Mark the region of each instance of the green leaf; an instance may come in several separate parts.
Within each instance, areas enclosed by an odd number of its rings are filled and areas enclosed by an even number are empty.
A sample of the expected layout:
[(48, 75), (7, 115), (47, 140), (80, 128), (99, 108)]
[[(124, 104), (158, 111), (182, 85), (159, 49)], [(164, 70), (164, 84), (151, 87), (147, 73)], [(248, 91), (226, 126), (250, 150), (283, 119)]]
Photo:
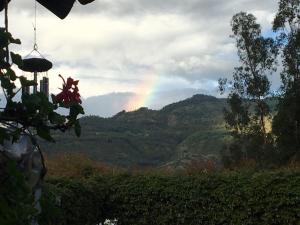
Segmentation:
[(25, 77), (24, 76), (20, 76), (19, 79), (22, 87), (25, 87), (34, 86), (38, 84), (33, 80), (29, 80)]
[(19, 39), (10, 38), (10, 43), (16, 44), (20, 45), (21, 44), (21, 40)]
[(52, 94), (51, 93), (51, 98), (53, 103), (56, 104), (57, 103), (56, 100), (56, 95)]
[(74, 105), (73, 104), (70, 108), (70, 112), (69, 115), (71, 119), (75, 119), (74, 118), (76, 119), (79, 114), (84, 114), (84, 111), (82, 106), (78, 104)]
[(11, 52), (11, 56), (12, 62), (18, 66), (22, 66), (23, 65), (23, 61), (21, 56), (18, 54), (14, 54), (16, 53)]
[(15, 95), (14, 91), (13, 91), (16, 86), (15, 85), (7, 76), (0, 76), (1, 86), (2, 87), (5, 89), (9, 98), (13, 98)]
[(8, 75), (9, 77), (12, 81), (15, 81), (17, 77), (14, 71), (10, 68), (8, 68), (6, 73), (7, 77)]
[(45, 140), (49, 141), (50, 142), (55, 142), (55, 140), (51, 137), (50, 132), (50, 131), (49, 127), (43, 126), (38, 126), (37, 129), (37, 135)]
[(5, 48), (9, 43), (9, 37), (8, 33), (6, 33), (5, 29), (2, 29), (1, 27), (0, 32), (0, 48)]
[(55, 112), (53, 112), (49, 114), (49, 119), (52, 124), (61, 124), (65, 123), (66, 119), (66, 117), (59, 114)]
[(0, 68), (3, 69), (9, 69), (10, 68), (10, 64), (5, 61), (5, 59), (1, 59), (3, 60), (0, 60)]
[(36, 109), (38, 109), (41, 103), (41, 99), (35, 94), (31, 94), (33, 95), (24, 95), (22, 99), (23, 103), (26, 107), (32, 106)]

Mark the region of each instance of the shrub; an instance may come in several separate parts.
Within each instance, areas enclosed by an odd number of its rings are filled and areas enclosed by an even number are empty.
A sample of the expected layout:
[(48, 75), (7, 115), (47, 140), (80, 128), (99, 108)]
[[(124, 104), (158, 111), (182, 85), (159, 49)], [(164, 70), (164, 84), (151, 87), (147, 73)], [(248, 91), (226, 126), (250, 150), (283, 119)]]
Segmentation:
[(48, 180), (45, 197), (49, 195), (49, 190), (59, 190), (54, 193), (60, 203), (55, 203), (62, 216), (58, 222), (54, 218), (48, 217), (48, 221), (40, 223), (44, 225), (55, 224), (92, 225), (103, 222), (107, 219), (118, 219), (118, 225), (184, 225), (188, 224), (195, 225), (214, 225), (218, 224), (247, 225), (268, 225), (272, 224), (285, 225), (300, 225), (300, 173), (296, 171), (285, 171), (283, 172), (241, 173), (213, 174), (201, 174), (188, 176), (178, 175), (116, 175), (108, 175), (93, 177), (86, 179), (68, 179), (64, 178)]
[(36, 213), (34, 206), (33, 196), (32, 195), (30, 189), (26, 184), (24, 176), (18, 171), (14, 162), (4, 157), (0, 153), (0, 194), (0, 225), (29, 225), (33, 219), (33, 217)]

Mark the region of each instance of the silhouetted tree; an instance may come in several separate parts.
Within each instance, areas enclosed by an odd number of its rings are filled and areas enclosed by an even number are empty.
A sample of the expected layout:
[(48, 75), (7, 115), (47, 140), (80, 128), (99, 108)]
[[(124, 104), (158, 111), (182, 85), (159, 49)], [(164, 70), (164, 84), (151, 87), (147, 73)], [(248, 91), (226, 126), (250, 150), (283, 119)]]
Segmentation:
[(225, 91), (226, 87), (230, 89), (230, 93), (228, 99), (229, 109), (225, 109), (225, 120), (228, 128), (231, 132), (233, 139), (232, 145), (228, 148), (231, 154), (239, 155), (240, 159), (234, 156), (236, 161), (244, 159), (253, 159), (257, 161), (264, 159), (264, 155), (272, 144), (272, 139), (267, 129), (266, 123), (271, 119), (270, 110), (266, 100), (270, 93), (270, 83), (268, 76), (275, 70), (277, 51), (275, 41), (271, 38), (262, 38), (260, 25), (256, 22), (256, 18), (252, 14), (248, 14), (243, 11), (233, 16), (231, 24), (233, 33), (232, 37), (236, 40), (237, 51), (240, 63), (240, 66), (235, 68), (233, 75), (233, 80), (229, 82), (223, 79), (219, 79), (220, 88), (221, 92)]
[(274, 31), (278, 32), (278, 39), (281, 47), (282, 63), (283, 69), (281, 73), (282, 85), (282, 95), (279, 102), (277, 115), (274, 117), (273, 126), (273, 131), (277, 138), (276, 142), (279, 150), (282, 162), (286, 162), (299, 155), (300, 149), (300, 0), (280, 0), (279, 4), (279, 8), (274, 20), (273, 29)]

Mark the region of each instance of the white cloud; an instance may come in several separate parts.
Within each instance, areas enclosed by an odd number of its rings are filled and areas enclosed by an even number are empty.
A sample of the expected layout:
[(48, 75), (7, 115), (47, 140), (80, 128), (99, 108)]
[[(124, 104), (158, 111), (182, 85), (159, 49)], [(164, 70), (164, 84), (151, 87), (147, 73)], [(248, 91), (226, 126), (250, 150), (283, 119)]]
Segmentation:
[[(149, 71), (154, 71), (164, 81), (176, 80), (176, 88), (194, 87), (202, 83), (214, 84), (219, 77), (230, 76), (233, 68), (237, 63), (236, 51), (234, 41), (228, 37), (231, 33), (230, 22), (232, 15), (242, 10), (254, 13), (266, 32), (270, 29), (272, 19), (278, 4), (272, 0), (234, 0), (230, 1), (218, 0), (170, 0), (166, 1), (156, 0), (98, 0), (93, 3), (84, 7), (76, 4), (68, 17), (64, 20), (60, 20), (40, 6), (38, 8), (38, 42), (40, 50), (55, 64), (54, 68), (50, 73), (52, 86), (51, 90), (55, 91), (61, 82), (57, 75), (59, 73), (81, 79), (80, 84), (82, 95), (87, 96), (123, 91), (135, 92), (145, 78), (144, 76)], [(33, 36), (33, 0), (14, 1), (10, 5), (10, 31), (23, 40), (23, 46), (15, 48), (24, 55), (31, 51)], [(168, 82), (159, 86), (163, 89), (168, 86)]]

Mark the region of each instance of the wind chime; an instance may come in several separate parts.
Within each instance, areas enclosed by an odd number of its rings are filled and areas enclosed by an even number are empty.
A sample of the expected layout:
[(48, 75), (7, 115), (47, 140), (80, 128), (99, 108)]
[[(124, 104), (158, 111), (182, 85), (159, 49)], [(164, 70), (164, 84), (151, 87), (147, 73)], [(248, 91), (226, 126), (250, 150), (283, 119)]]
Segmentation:
[[(28, 77), (31, 74), (33, 74), (33, 79), (35, 82), (37, 84), (32, 87), (26, 87), (22, 89), (22, 95), (27, 94), (35, 94), (38, 92), (44, 93), (48, 98), (49, 96), (49, 83), (48, 72), (52, 67), (52, 63), (48, 60), (39, 52), (37, 42), (37, 30), (36, 15), (37, 9), (36, 0), (35, 3), (35, 11), (34, 32), (34, 44), (33, 49), (28, 55), (23, 58), (23, 65), (19, 67), (25, 74)], [(38, 80), (41, 76), (41, 78), (38, 86)], [(39, 89), (38, 91), (38, 87), (39, 85)]]

